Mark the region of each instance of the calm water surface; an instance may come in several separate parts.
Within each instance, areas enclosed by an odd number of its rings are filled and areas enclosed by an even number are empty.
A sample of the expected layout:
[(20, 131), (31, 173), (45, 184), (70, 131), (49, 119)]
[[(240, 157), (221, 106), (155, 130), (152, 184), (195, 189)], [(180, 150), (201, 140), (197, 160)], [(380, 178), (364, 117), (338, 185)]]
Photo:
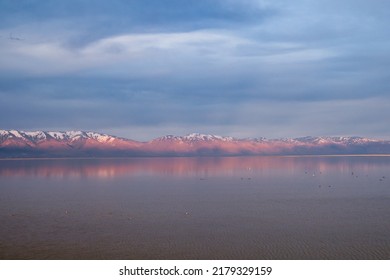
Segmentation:
[(123, 159), (9, 160), (0, 160), (0, 259), (390, 259), (390, 157), (243, 157), (221, 158), (145, 158)]

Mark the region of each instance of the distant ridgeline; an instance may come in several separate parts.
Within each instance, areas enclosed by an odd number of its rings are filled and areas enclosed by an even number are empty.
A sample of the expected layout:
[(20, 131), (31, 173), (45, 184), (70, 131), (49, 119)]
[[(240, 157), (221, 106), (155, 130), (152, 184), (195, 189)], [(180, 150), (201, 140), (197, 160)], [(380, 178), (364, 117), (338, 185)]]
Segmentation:
[(358, 154), (390, 154), (390, 141), (370, 139), (359, 137), (307, 137), (291, 139), (276, 139), (254, 138), (238, 139), (230, 137), (226, 137), (193, 133), (185, 136), (175, 136), (169, 135), (146, 142), (142, 142), (93, 132), (76, 131), (56, 132), (40, 131), (28, 132), (13, 130), (0, 130), (0, 158), (63, 157), (121, 157), (144, 156), (228, 156), (261, 155), (335, 155)]

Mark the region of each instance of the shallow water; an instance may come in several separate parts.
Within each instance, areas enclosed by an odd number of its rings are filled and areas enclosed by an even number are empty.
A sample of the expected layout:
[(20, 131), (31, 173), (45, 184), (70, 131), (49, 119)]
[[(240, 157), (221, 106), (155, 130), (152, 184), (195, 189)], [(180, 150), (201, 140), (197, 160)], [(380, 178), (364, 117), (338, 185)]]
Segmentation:
[(97, 159), (25, 160), (0, 160), (0, 259), (390, 259), (390, 157), (366, 157), (237, 157)]

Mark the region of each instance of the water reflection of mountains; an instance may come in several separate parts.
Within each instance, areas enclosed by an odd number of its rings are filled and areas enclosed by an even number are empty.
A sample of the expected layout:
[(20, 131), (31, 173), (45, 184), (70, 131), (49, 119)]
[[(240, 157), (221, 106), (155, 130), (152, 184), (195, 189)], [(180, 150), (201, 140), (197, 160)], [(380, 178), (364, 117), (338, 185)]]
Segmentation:
[(328, 170), (346, 170), (359, 169), (368, 171), (381, 165), (382, 166), (390, 166), (390, 157), (372, 157), (368, 156), (360, 157), (355, 156), (353, 157), (339, 156), (335, 157), (267, 157), (202, 157), (170, 158), (139, 158), (117, 159), (84, 159), (8, 160), (4, 160), (0, 161), (0, 176), (23, 176), (46, 177), (94, 177), (107, 178), (117, 176), (131, 176), (164, 175), (187, 176), (197, 176), (201, 177), (210, 176), (221, 176), (247, 173), (284, 172), (288, 174), (293, 173), (297, 170), (304, 170), (318, 172), (324, 172)]

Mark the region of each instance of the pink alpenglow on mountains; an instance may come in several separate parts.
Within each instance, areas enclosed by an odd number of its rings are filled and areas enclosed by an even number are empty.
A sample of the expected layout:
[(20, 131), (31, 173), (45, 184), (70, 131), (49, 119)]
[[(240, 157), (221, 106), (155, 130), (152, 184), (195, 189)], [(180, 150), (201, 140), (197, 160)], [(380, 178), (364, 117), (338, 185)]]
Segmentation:
[(0, 130), (0, 157), (4, 158), (53, 157), (120, 157), (143, 156), (223, 156), (258, 155), (332, 155), (355, 154), (390, 154), (390, 141), (371, 139), (359, 137), (306, 137), (291, 139), (278, 139), (252, 138), (242, 139), (194, 133), (184, 136), (178, 136), (168, 135), (146, 142), (137, 141), (94, 132), (74, 131), (57, 132), (53, 131), (39, 131), (29, 132), (14, 130)]

